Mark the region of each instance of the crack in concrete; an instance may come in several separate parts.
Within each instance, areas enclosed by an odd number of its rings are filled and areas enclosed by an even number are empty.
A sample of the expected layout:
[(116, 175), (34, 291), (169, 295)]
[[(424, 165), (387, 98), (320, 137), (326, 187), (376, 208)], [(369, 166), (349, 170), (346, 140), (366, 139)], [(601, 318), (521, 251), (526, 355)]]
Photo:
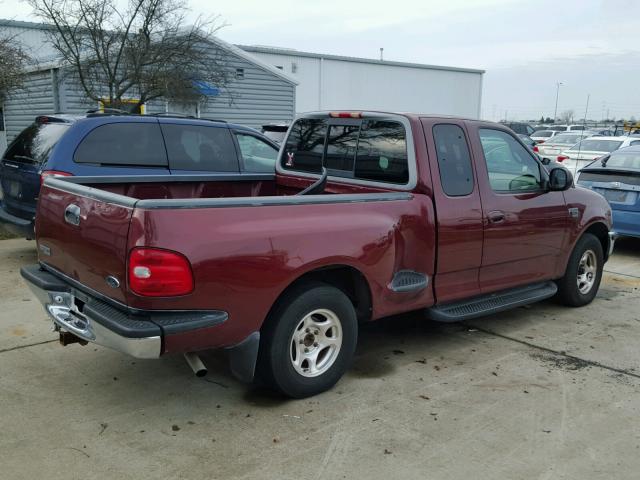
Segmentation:
[(557, 350), (539, 345), (513, 337), (495, 332), (478, 326), (469, 324), (462, 322), (461, 324), (469, 328), (475, 329), (486, 334), (494, 336), (521, 344), (531, 348), (546, 352), (554, 355), (563, 357), (577, 364), (583, 364), (596, 367), (620, 374), (626, 375), (635, 378), (640, 379), (640, 374), (635, 373), (625, 369), (622, 369), (606, 365), (596, 361), (585, 359), (569, 354), (564, 351)]
[(633, 278), (640, 279), (640, 276), (631, 274), (623, 273), (619, 272), (611, 271), (605, 269), (604, 272), (616, 275), (624, 276)]
[(37, 346), (50, 343), (56, 342), (59, 340), (55, 339), (57, 340), (51, 340), (34, 343), (25, 345), (21, 345), (13, 347), (2, 349), (0, 349), (0, 354), (17, 350), (34, 346)]

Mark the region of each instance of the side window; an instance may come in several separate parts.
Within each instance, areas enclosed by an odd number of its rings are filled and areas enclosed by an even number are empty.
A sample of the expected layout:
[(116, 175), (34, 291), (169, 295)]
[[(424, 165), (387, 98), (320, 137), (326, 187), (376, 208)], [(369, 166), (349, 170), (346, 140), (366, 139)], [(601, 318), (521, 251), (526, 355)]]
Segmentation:
[(327, 128), (327, 121), (324, 119), (316, 119), (305, 118), (296, 121), (292, 127), (286, 141), (282, 156), (280, 160), (282, 168), (289, 170), (320, 173), (323, 162), (323, 158)]
[(407, 183), (409, 178), (406, 135), (404, 126), (398, 122), (382, 120), (366, 120), (362, 122), (357, 149), (354, 177), (360, 179), (401, 184)]
[(352, 176), (353, 172), (360, 125), (330, 125), (324, 166), (333, 174)]
[(465, 135), (461, 127), (451, 124), (440, 124), (433, 127), (433, 132), (442, 187), (446, 195), (453, 196), (464, 196), (470, 194), (474, 188), (473, 174), (471, 160)]
[(640, 140), (630, 141), (630, 146), (639, 145), (640, 145)]
[(274, 173), (275, 168), (275, 164), (278, 154), (278, 150), (264, 141), (252, 135), (235, 132), (240, 149), (243, 161), (244, 172)]
[(98, 127), (91, 131), (81, 142), (74, 154), (74, 162), (81, 163), (141, 166), (156, 166), (167, 167), (167, 160), (163, 138), (157, 123), (146, 123), (125, 122), (106, 124)]
[(541, 181), (539, 165), (528, 151), (511, 135), (502, 131), (491, 129), (480, 129), (479, 134), (487, 167), (490, 185), (495, 192), (518, 192), (536, 190), (541, 188)]
[(190, 125), (182, 124), (162, 124), (162, 132), (165, 139), (170, 169), (175, 170), (184, 170), (222, 172), (240, 172), (236, 153), (230, 131), (226, 128), (211, 126)]

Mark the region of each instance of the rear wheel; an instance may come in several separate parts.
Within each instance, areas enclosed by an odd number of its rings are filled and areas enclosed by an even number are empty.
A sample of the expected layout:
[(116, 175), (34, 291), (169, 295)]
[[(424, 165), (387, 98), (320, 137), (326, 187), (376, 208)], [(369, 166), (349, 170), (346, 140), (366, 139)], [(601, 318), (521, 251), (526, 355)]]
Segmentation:
[(601, 281), (604, 259), (602, 246), (598, 238), (591, 234), (586, 233), (578, 240), (569, 260), (564, 277), (557, 281), (558, 287), (558, 297), (561, 302), (567, 305), (576, 307), (585, 305), (591, 302), (597, 293)]
[(296, 398), (311, 396), (329, 389), (340, 379), (350, 364), (354, 354), (357, 341), (357, 320), (355, 310), (349, 298), (340, 289), (321, 283), (314, 282), (299, 286), (286, 294), (272, 313), (263, 328), (259, 355), (258, 368), (260, 376), (266, 383), (288, 396)]

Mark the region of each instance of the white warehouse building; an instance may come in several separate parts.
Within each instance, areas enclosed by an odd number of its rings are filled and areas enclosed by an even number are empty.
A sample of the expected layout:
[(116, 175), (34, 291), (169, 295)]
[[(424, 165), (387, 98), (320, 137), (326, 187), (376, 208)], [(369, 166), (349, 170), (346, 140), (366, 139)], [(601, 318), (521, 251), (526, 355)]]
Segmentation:
[(278, 68), (298, 81), (296, 92), (296, 112), (343, 109), (397, 111), (463, 116), (469, 118), (480, 118), (482, 87), (484, 70), (379, 60), (312, 53), (280, 48), (238, 45), (242, 49)]

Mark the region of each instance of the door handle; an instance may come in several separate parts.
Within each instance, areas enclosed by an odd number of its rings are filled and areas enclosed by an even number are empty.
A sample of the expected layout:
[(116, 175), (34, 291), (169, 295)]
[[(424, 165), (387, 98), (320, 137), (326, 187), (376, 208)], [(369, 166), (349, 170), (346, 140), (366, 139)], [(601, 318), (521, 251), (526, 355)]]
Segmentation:
[(493, 211), (488, 214), (488, 219), (490, 223), (499, 223), (504, 222), (505, 218), (505, 213), (501, 211)]
[(65, 221), (71, 225), (78, 226), (80, 222), (80, 207), (74, 204), (71, 204), (66, 207), (64, 214)]

